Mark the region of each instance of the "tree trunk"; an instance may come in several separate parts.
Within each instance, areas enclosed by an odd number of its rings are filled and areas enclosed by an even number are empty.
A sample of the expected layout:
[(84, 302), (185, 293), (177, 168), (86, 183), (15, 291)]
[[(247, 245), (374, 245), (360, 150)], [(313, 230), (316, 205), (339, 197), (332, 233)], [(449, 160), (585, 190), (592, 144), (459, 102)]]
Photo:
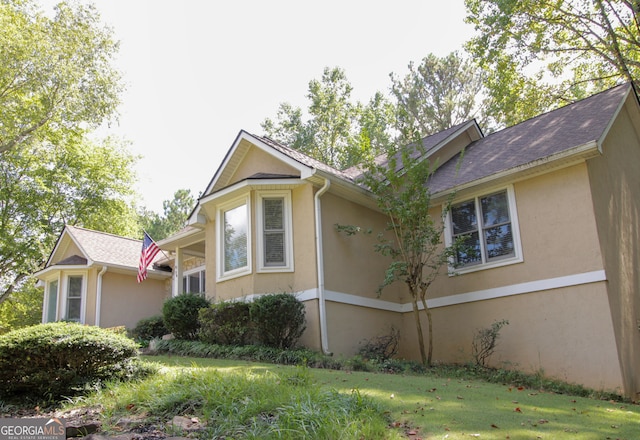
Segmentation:
[(432, 315), (429, 307), (428, 307), (425, 299), (421, 298), (422, 303), (425, 313), (427, 317), (428, 327), (428, 352), (427, 361), (426, 365), (430, 367), (432, 363), (433, 341)]
[(424, 340), (420, 318), (420, 315), (417, 300), (414, 296), (412, 299), (412, 303), (414, 318), (415, 320), (421, 357), (421, 361), (423, 365), (429, 365), (427, 362), (427, 356), (425, 352)]

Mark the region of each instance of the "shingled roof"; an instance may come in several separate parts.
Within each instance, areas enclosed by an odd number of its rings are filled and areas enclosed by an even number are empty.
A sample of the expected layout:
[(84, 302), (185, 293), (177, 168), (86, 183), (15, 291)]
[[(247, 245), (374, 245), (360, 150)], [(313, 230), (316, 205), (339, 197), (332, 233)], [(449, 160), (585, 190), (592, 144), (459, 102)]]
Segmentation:
[[(130, 268), (137, 270), (141, 252), (142, 241), (79, 227), (67, 225), (65, 231), (79, 247), (83, 254), (80, 258), (86, 258), (84, 264), (87, 264), (87, 260), (102, 265)], [(164, 254), (160, 253), (155, 257), (154, 262), (162, 258)], [(60, 264), (63, 262), (57, 262), (56, 264)], [(52, 265), (50, 261), (48, 266)]]
[(466, 147), (460, 169), (457, 170), (459, 155), (454, 157), (438, 169), (428, 185), (432, 193), (437, 193), (511, 169), (535, 162), (592, 142), (600, 143), (617, 112), (627, 95), (633, 87), (627, 83), (533, 118), (511, 127), (498, 131), (472, 143)]

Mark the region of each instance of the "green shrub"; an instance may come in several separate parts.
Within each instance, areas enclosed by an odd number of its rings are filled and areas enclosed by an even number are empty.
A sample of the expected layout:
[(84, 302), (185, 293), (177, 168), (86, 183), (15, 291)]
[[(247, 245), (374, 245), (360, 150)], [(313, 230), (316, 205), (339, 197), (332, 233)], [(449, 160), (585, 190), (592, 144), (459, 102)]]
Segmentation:
[(251, 319), (255, 327), (256, 337), (258, 341), (267, 346), (281, 349), (292, 348), (295, 344), (306, 328), (305, 321), (305, 311), (304, 306), (294, 295), (285, 293), (277, 294), (262, 295), (252, 302), (250, 307)]
[(198, 318), (200, 326), (200, 340), (204, 342), (212, 344), (233, 345), (245, 345), (250, 342), (251, 335), (250, 306), (248, 303), (240, 302), (223, 302), (214, 304), (207, 308), (200, 309)]
[(139, 376), (141, 371), (141, 364), (137, 356), (137, 346), (134, 341), (113, 331), (74, 323), (60, 322), (33, 326), (13, 331), (0, 337), (0, 395), (4, 397), (28, 397), (38, 400), (48, 400), (78, 393), (81, 389), (94, 386), (108, 380), (124, 380)]
[(486, 366), (487, 361), (491, 357), (495, 350), (500, 331), (502, 327), (509, 324), (508, 320), (502, 320), (500, 321), (495, 321), (490, 327), (477, 330), (473, 338), (472, 345), (472, 354), (477, 365), (482, 366)]
[(149, 341), (155, 338), (160, 338), (169, 333), (169, 332), (164, 323), (163, 316), (159, 315), (146, 318), (141, 320), (137, 323), (135, 328), (130, 332), (133, 338), (143, 341)]
[(197, 339), (199, 329), (198, 314), (200, 309), (209, 307), (209, 302), (202, 296), (195, 294), (182, 294), (165, 301), (163, 305), (163, 320), (166, 327), (173, 335), (176, 339), (193, 340)]

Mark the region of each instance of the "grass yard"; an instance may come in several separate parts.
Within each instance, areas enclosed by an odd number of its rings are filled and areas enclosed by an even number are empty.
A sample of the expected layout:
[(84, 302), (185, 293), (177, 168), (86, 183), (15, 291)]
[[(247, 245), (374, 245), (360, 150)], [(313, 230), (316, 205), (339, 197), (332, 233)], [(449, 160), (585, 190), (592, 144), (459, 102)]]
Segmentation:
[[(409, 376), (313, 369), (237, 361), (159, 356), (145, 359), (167, 366), (162, 377), (146, 381), (136, 386), (128, 385), (110, 389), (79, 402), (84, 405), (99, 402), (104, 406), (104, 416), (112, 420), (134, 414), (167, 419), (174, 415), (196, 416), (213, 422), (207, 438), (232, 434), (229, 438), (367, 438), (407, 438), (406, 434), (416, 432), (409, 438), (436, 439), (621, 439), (640, 439), (640, 406), (630, 404), (575, 397), (482, 382), (426, 376)], [(274, 429), (271, 418), (284, 422)], [(390, 423), (398, 429), (392, 430), (385, 427)]]

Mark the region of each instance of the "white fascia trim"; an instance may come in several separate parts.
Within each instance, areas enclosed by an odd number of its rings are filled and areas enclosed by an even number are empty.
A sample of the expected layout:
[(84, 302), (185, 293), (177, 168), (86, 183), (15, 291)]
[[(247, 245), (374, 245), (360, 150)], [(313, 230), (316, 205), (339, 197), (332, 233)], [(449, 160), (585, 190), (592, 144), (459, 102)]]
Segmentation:
[(298, 178), (282, 178), (280, 179), (246, 179), (223, 189), (201, 199), (198, 204), (199, 206), (214, 200), (244, 189), (267, 185), (271, 186), (274, 185), (282, 186), (291, 185), (299, 185), (304, 182)]
[[(606, 281), (606, 274), (604, 270), (595, 271), (535, 281), (494, 288), (426, 300), (429, 308), (445, 307), (473, 302), (531, 293)], [(325, 299), (329, 301), (356, 306), (400, 313), (408, 313), (412, 311), (412, 303), (396, 303), (388, 301), (326, 290)], [(296, 295), (299, 300), (304, 302), (318, 298), (317, 289), (311, 289), (301, 292)]]
[(627, 91), (624, 96), (621, 100), (612, 117), (609, 121), (606, 127), (603, 131), (601, 137), (597, 141), (598, 149), (601, 154), (603, 153), (602, 145), (612, 126), (622, 109), (625, 105), (630, 94), (632, 89), (632, 85), (628, 85)]

